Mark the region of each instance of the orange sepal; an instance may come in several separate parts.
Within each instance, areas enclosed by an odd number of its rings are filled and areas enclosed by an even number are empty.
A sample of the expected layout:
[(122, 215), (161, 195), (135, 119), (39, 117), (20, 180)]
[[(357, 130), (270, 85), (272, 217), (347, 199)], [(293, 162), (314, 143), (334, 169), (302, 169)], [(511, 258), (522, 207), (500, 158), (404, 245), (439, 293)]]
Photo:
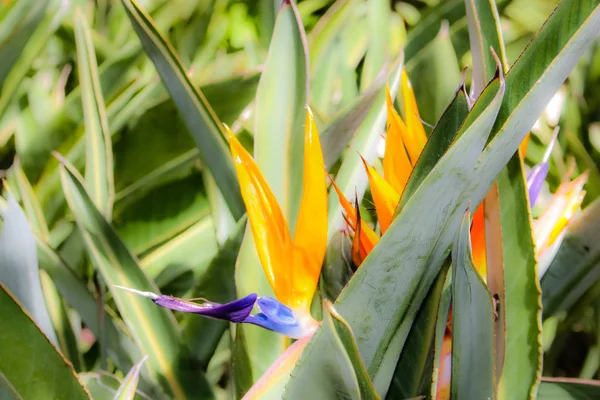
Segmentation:
[(365, 159), (361, 157), (361, 159), (365, 167), (369, 180), (372, 196), (375, 204), (377, 216), (380, 224), (382, 236), (386, 232), (393, 219), (394, 213), (401, 197), (388, 182), (384, 180), (374, 168), (367, 163)]
[(311, 111), (307, 106), (304, 140), (303, 192), (294, 237), (294, 253), (292, 275), (293, 303), (289, 305), (294, 308), (301, 308), (309, 314), (309, 309), (317, 284), (326, 250), (327, 238), (327, 190), (325, 166), (317, 128)]
[(341, 191), (333, 179), (331, 179), (332, 185), (338, 196), (341, 205), (344, 210), (344, 217), (349, 227), (354, 231), (354, 235), (352, 245), (352, 258), (356, 266), (359, 266), (368, 254), (377, 243), (379, 239), (377, 235), (360, 217), (360, 213), (357, 204), (355, 208)]
[(474, 265), (477, 271), (483, 279), (486, 279), (487, 270), (486, 257), (485, 227), (484, 208), (483, 201), (473, 215), (472, 224), (470, 232), (471, 236), (472, 252)]
[(383, 161), (384, 178), (388, 181), (395, 191), (401, 195), (412, 171), (412, 165), (408, 157), (402, 138), (402, 132), (407, 132), (406, 126), (394, 108), (392, 99), (388, 87), (386, 87), (387, 117), (385, 151)]
[(355, 203), (355, 212), (358, 216), (358, 220), (355, 228), (355, 232), (352, 244), (351, 254), (354, 263), (357, 267), (361, 265), (363, 260), (367, 257), (377, 243), (379, 239), (377, 235), (360, 217), (360, 212), (358, 202)]
[(421, 121), (414, 93), (405, 69), (402, 69), (401, 84), (404, 107), (404, 116), (406, 120), (407, 136), (402, 138), (408, 150), (412, 164), (415, 164), (423, 149), (427, 141), (427, 138), (424, 127)]
[(258, 255), (267, 278), (277, 297), (282, 303), (287, 304), (291, 301), (292, 294), (291, 281), (289, 271), (284, 269), (292, 260), (292, 242), (288, 226), (281, 210), (274, 195), (251, 155), (245, 149), (226, 126), (230, 148), (242, 195), (246, 208)]

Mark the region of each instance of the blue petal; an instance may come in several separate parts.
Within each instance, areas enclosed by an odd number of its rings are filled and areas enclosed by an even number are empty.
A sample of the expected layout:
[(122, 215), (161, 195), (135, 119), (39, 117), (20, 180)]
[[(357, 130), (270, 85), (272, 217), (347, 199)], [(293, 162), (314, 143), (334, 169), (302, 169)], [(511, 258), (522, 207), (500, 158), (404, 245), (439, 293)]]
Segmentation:
[(529, 195), (530, 203), (530, 207), (533, 207), (540, 193), (549, 170), (549, 166), (547, 162), (541, 162), (543, 163), (534, 166), (530, 172), (527, 178), (527, 184)]
[(277, 332), (296, 339), (305, 336), (306, 332), (295, 317), (291, 309), (273, 298), (267, 297), (259, 297), (256, 303), (261, 311), (261, 312), (255, 315), (249, 315), (243, 322), (256, 325), (272, 331)]

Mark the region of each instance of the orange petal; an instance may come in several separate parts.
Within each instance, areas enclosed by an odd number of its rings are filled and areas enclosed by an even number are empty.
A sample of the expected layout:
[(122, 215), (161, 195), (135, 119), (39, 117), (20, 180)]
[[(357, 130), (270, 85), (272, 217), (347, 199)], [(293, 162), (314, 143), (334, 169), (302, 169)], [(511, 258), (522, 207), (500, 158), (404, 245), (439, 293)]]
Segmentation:
[(473, 216), (472, 224), (470, 232), (471, 236), (472, 250), (473, 261), (476, 269), (480, 275), (485, 279), (487, 273), (486, 262), (485, 224), (483, 201), (476, 210)]
[(303, 193), (294, 238), (294, 253), (292, 277), (293, 303), (288, 306), (304, 308), (308, 312), (317, 284), (326, 250), (327, 236), (327, 190), (325, 166), (317, 128), (311, 111), (307, 108), (305, 129), (304, 150)]
[(282, 384), (285, 384), (284, 380), (288, 379), (308, 342), (312, 336), (306, 336), (294, 342), (267, 370), (243, 397), (242, 400), (260, 399), (272, 397), (273, 393), (269, 396), (270, 390), (277, 391)]
[(397, 192), (401, 195), (412, 171), (412, 165), (405, 150), (401, 132), (407, 132), (407, 128), (394, 108), (392, 99), (388, 87), (386, 87), (387, 120), (385, 150), (383, 162), (384, 177)]
[(381, 231), (382, 235), (386, 232), (392, 221), (394, 213), (400, 199), (400, 196), (389, 183), (382, 178), (376, 170), (367, 163), (365, 159), (361, 157), (368, 176), (372, 195), (375, 204), (377, 216), (381, 227)]
[(355, 229), (351, 252), (353, 261), (356, 266), (360, 266), (362, 262), (368, 255), (377, 243), (379, 239), (377, 235), (360, 217), (360, 213), (358, 205), (358, 201), (355, 204), (355, 212), (359, 217)]
[(259, 258), (266, 276), (278, 299), (283, 303), (287, 304), (291, 295), (291, 281), (288, 270), (283, 269), (292, 261), (292, 243), (289, 229), (275, 197), (254, 160), (227, 127), (226, 128), (233, 160), (254, 239)]
[(528, 144), (530, 136), (530, 133), (528, 133), (525, 137), (521, 143), (519, 147), (520, 153), (522, 158), (524, 159), (527, 153)]
[(408, 150), (412, 164), (415, 164), (423, 149), (427, 141), (425, 130), (421, 121), (414, 93), (405, 69), (403, 69), (401, 79), (402, 93), (404, 105), (404, 115), (406, 120), (407, 132), (407, 136), (402, 138)]
[(350, 203), (337, 185), (334, 180), (330, 176), (330, 180), (332, 185), (338, 196), (339, 201), (345, 213), (344, 217), (347, 223), (351, 228), (352, 230), (356, 230), (357, 220), (357, 215), (354, 208), (351, 203)]
[(452, 342), (452, 337), (451, 332), (447, 330), (444, 335), (440, 357), (437, 387), (436, 400), (448, 400), (450, 397), (451, 373), (451, 364)]
[(558, 189), (549, 205), (535, 223), (534, 234), (536, 245), (536, 250), (539, 255), (546, 249), (552, 245), (565, 228), (576, 212), (579, 208), (585, 195), (583, 187), (587, 181), (588, 173), (586, 172), (575, 179), (571, 182), (564, 182)]
[(376, 244), (378, 242), (379, 238), (375, 232), (360, 218), (360, 214), (357, 203), (354, 207), (347, 199), (333, 179), (331, 179), (332, 185), (338, 196), (340, 203), (344, 210), (344, 217), (347, 223), (354, 232), (354, 236), (352, 244), (352, 258), (356, 266), (359, 266), (364, 259)]

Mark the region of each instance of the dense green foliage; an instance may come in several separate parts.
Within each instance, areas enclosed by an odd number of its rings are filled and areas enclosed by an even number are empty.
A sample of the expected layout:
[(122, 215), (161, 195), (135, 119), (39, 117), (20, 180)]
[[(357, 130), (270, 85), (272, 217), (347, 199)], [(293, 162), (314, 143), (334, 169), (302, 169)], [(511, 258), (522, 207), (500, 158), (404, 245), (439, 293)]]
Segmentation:
[[(600, 89), (600, 1), (586, 0), (298, 0), (5, 0), (0, 4), (0, 286), (0, 399), (167, 399), (254, 398), (277, 399), (479, 398), (600, 399), (600, 326)], [(306, 104), (317, 122), (327, 172), (378, 235), (382, 233), (377, 194), (357, 154), (382, 171), (381, 148), (388, 118), (386, 86), (397, 109), (404, 107), (403, 70), (408, 74), (428, 139), (393, 210), (393, 222), (358, 267), (346, 212), (333, 189), (328, 189), (328, 248), (311, 312), (321, 326), (293, 344), (285, 335), (257, 327), (168, 310), (114, 286), (224, 304), (254, 294), (275, 297), (263, 271), (227, 140), (228, 126), (255, 160), (279, 204), (290, 231), (295, 232), (303, 192)], [(586, 173), (583, 203), (564, 215), (564, 230), (547, 250), (539, 244), (541, 225), (567, 182)], [(479, 204), (485, 205), (486, 273), (479, 270), (471, 221)], [(533, 208), (527, 174), (546, 160), (550, 169)], [(265, 373), (282, 354), (287, 354), (274, 372)], [(439, 372), (446, 365), (452, 372), (447, 383)], [(560, 127), (556, 144), (552, 147), (554, 127)], [(527, 136), (526, 152), (517, 151)]]

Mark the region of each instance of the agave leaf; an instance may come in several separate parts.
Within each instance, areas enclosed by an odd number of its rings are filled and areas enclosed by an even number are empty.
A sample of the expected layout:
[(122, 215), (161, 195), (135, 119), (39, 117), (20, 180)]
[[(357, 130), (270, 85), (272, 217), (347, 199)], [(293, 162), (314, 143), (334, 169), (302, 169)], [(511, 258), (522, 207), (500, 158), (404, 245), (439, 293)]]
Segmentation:
[(202, 172), (203, 180), (207, 194), (211, 210), (212, 218), (215, 223), (214, 225), (217, 242), (221, 247), (225, 243), (235, 229), (236, 225), (236, 222), (228, 208), (224, 199), (214, 179), (208, 170), (204, 169)]
[(193, 272), (193, 281), (195, 281), (206, 272), (209, 264), (218, 253), (218, 243), (215, 236), (215, 229), (214, 224), (211, 218), (204, 217), (179, 233), (173, 236), (158, 246), (153, 248), (149, 251), (143, 253), (140, 260), (140, 266), (150, 278), (157, 279), (169, 266), (176, 266), (181, 269)]
[(45, 1), (26, 0), (14, 5), (0, 23), (0, 56), (3, 61), (0, 70), (0, 117), (4, 114), (22, 80), (28, 71), (31, 64), (52, 33), (49, 28), (53, 16), (45, 13), (50, 1)]
[(490, 137), (490, 141), (483, 152), (476, 168), (477, 179), (472, 182), (475, 192), (472, 198), (472, 204), (479, 204), (501, 170), (508, 162), (525, 136), (584, 52), (593, 41), (600, 28), (600, 9), (598, 0), (563, 0), (557, 7), (518, 59), (511, 67), (506, 77), (507, 93)]
[[(95, 336), (101, 337), (100, 318), (97, 302), (86, 286), (55, 252), (44, 242), (36, 237), (37, 250), (40, 266), (49, 276), (64, 300), (78, 313), (82, 320)], [(103, 327), (107, 340), (108, 354), (119, 368), (126, 371), (133, 365), (125, 349), (134, 347), (125, 333), (117, 329), (112, 319), (105, 319)]]
[(384, 67), (379, 76), (367, 90), (354, 100), (352, 104), (340, 111), (326, 127), (320, 135), (325, 163), (326, 166), (333, 166), (337, 161), (357, 130), (373, 108), (376, 101), (380, 98), (383, 87), (386, 82), (386, 68)]
[(442, 295), (439, 304), (439, 310), (436, 321), (435, 334), (433, 346), (433, 364), (430, 391), (431, 398), (436, 398), (440, 384), (439, 379), (439, 374), (442, 367), (441, 364), (443, 351), (444, 339), (447, 327), (449, 312), (450, 312), (452, 293), (452, 270), (449, 269), (444, 283)]
[(0, 280), (14, 295), (31, 315), (44, 333), (53, 344), (58, 343), (44, 300), (39, 277), (35, 238), (21, 209), (13, 197), (9, 195), (7, 208), (4, 217), (4, 222), (0, 236)]
[[(308, 83), (308, 72), (305, 33), (294, 3), (286, 1), (279, 10), (276, 21), (267, 57), (256, 95), (256, 117), (255, 121), (254, 158), (270, 187), (277, 199), (289, 228), (293, 233), (302, 194), (305, 104), (307, 99)], [(238, 346), (238, 351), (244, 349), (249, 351), (250, 371), (241, 372), (251, 374), (253, 381), (257, 381), (287, 346), (284, 336), (253, 326), (243, 327), (246, 344)], [(259, 261), (251, 231), (248, 225), (240, 251), (235, 276), (239, 296), (257, 293), (262, 296), (274, 296)]]
[(135, 259), (110, 225), (94, 205), (85, 188), (81, 176), (63, 159), (63, 165), (60, 170), (64, 194), (82, 233), (88, 254), (94, 266), (100, 271), (112, 294), (118, 308), (134, 338), (136, 344), (144, 354), (149, 356), (147, 366), (152, 377), (161, 376), (160, 382), (167, 393), (174, 398), (200, 398), (211, 395), (208, 385), (200, 371), (191, 371), (188, 364), (185, 372), (181, 370), (182, 364), (177, 361), (181, 351), (175, 320), (168, 310), (156, 306), (147, 299), (137, 296), (133, 296), (121, 290), (112, 290), (113, 284), (156, 293), (158, 289), (153, 282), (149, 280), (140, 268)]
[(24, 206), (24, 210), (33, 232), (43, 240), (49, 240), (49, 235), (48, 226), (47, 226), (41, 206), (34, 192), (32, 187), (21, 166), (19, 159), (16, 159), (11, 168), (11, 177), (14, 177), (15, 187), (15, 192), (18, 192), (20, 199)]
[(598, 398), (600, 395), (600, 383), (597, 381), (562, 378), (545, 378), (540, 384), (537, 398), (541, 400), (592, 400)]
[(419, 108), (421, 119), (430, 124), (435, 124), (445, 110), (457, 87), (462, 80), (460, 68), (456, 54), (451, 42), (448, 24), (442, 24), (438, 35), (434, 37), (429, 45), (415, 56), (406, 62), (406, 68), (410, 77)]
[(117, 392), (114, 397), (114, 400), (133, 400), (135, 397), (140, 374), (141, 368), (148, 356), (144, 356), (139, 362), (135, 364), (125, 377)]
[[(484, 200), (486, 246), (487, 250), (487, 279), (489, 290), (498, 295), (499, 307), (496, 323), (496, 376), (498, 380), (498, 398), (529, 396), (536, 392), (541, 374), (541, 319), (540, 298), (531, 222), (522, 163), (519, 154), (515, 154), (498, 177), (497, 186), (492, 187)], [(508, 68), (498, 13), (493, 3), (486, 1), (466, 0), (471, 45), (473, 52), (473, 95), (478, 96), (481, 89), (493, 73), (494, 61), (490, 47), (498, 53), (505, 70)]]
[(313, 78), (321, 69), (326, 67), (325, 62), (327, 54), (331, 52), (337, 43), (337, 39), (351, 14), (356, 11), (356, 5), (360, 3), (355, 0), (337, 0), (334, 4), (329, 7), (323, 16), (319, 18), (317, 23), (308, 36), (308, 40), (310, 56), (310, 74)]
[(471, 253), (470, 232), (470, 218), (468, 210), (463, 219), (452, 250), (452, 356), (451, 399), (480, 398), (493, 398), (495, 393), (494, 376), (494, 308), (491, 294), (474, 266)]
[(91, 31), (83, 14), (78, 10), (75, 15), (75, 36), (77, 47), (77, 60), (86, 134), (86, 166), (85, 171), (86, 183), (90, 190), (90, 195), (98, 208), (110, 222), (114, 197), (114, 190), (112, 146), (104, 102), (98, 74), (95, 52), (91, 37)]
[(498, 387), (498, 398), (510, 398), (520, 392), (519, 397), (528, 397), (537, 390), (541, 373), (541, 320), (540, 293), (537, 270), (528, 204), (527, 191), (522, 165), (517, 154), (498, 177), (498, 189), (504, 266), (505, 298), (501, 300), (500, 307), (505, 319), (505, 351), (504, 365)]
[(596, 200), (584, 210), (582, 214), (568, 226), (563, 240), (554, 259), (541, 280), (543, 311), (543, 317), (547, 318), (561, 311), (569, 309), (597, 280), (600, 275), (600, 244), (593, 239), (597, 236), (600, 225), (600, 200)]
[(57, 350), (40, 330), (31, 317), (20, 305), (4, 285), (0, 282), (0, 313), (4, 321), (0, 326), (0, 347), (2, 355), (0, 359), (0, 369), (4, 379), (0, 376), (0, 381), (8, 382), (17, 398), (33, 399), (50, 398), (90, 399), (90, 395), (81, 385), (72, 366)]
[[(77, 86), (65, 97), (63, 105), (56, 112), (49, 116), (47, 122), (42, 125), (24, 126), (17, 125), (16, 136), (16, 150), (22, 162), (23, 168), (32, 181), (36, 181), (38, 177), (50, 158), (50, 152), (72, 137), (73, 132), (77, 130), (83, 123), (83, 118), (81, 92), (81, 87)], [(131, 55), (124, 56), (119, 53), (100, 64), (98, 71), (104, 99), (109, 99), (128, 88), (137, 77), (138, 72), (130, 68), (133, 59)], [(29, 107), (20, 112), (23, 120), (33, 119), (33, 110)], [(46, 209), (44, 196), (39, 195), (42, 204)], [(46, 214), (47, 221), (52, 224), (52, 219)], [(85, 154), (85, 147), (82, 141), (82, 154)], [(108, 111), (111, 128), (115, 129), (110, 118)], [(58, 166), (53, 163), (55, 172)], [(80, 128), (81, 135), (83, 135), (83, 128)], [(53, 192), (50, 196), (57, 195)]]
[(281, 398), (289, 400), (312, 398), (376, 399), (380, 398), (374, 388), (360, 357), (355, 337), (347, 322), (338, 314), (329, 301), (324, 301), (323, 319), (320, 330), (323, 340), (328, 342), (330, 348), (326, 354), (316, 354), (315, 357), (320, 359), (317, 370), (299, 369), (300, 375), (293, 375), (296, 386), (289, 387), (283, 392), (283, 384), (280, 392), (272, 398)]
[[(206, 298), (218, 303), (227, 303), (236, 299), (236, 291), (234, 279), (235, 265), (246, 226), (246, 218), (242, 218), (237, 224), (230, 236), (210, 263), (205, 273), (201, 276), (198, 284), (194, 289), (192, 298)], [(185, 342), (200, 361), (203, 366), (208, 365), (219, 341), (228, 326), (226, 321), (213, 320), (202, 318), (192, 314), (187, 314), (184, 321), (183, 337)]]
[[(200, 173), (193, 171), (193, 173), (186, 177), (171, 181), (164, 185), (156, 187), (140, 199), (127, 205), (123, 210), (119, 207), (115, 209), (115, 220), (114, 227), (130, 249), (137, 254), (144, 255), (159, 246), (166, 245), (168, 240), (177, 236), (208, 216), (210, 212), (208, 201), (202, 189), (203, 180)], [(212, 236), (214, 244), (214, 233)], [(206, 245), (210, 245), (210, 241)]]
[(389, 50), (389, 46), (390, 6), (389, 2), (384, 0), (368, 0), (367, 3), (368, 44), (367, 50), (361, 76), (361, 89), (365, 90), (373, 83), (382, 67), (386, 64), (387, 60), (397, 56), (397, 53), (388, 55)]
[[(122, 383), (120, 379), (115, 376), (103, 371), (98, 372), (85, 372), (79, 374), (79, 378), (94, 400), (114, 400), (115, 396), (119, 389)], [(138, 400), (148, 400), (152, 398), (145, 394), (137, 388), (133, 399)]]
[(431, 390), (432, 379), (437, 371), (433, 364), (439, 361), (439, 355), (435, 358), (436, 342), (443, 337), (446, 325), (450, 298), (450, 286), (446, 285), (450, 263), (445, 263), (426, 297), (407, 338), (405, 346), (399, 358), (386, 399), (403, 398), (411, 398), (421, 395), (428, 395)]
[(193, 86), (184, 67), (178, 59), (171, 45), (162, 37), (150, 18), (133, 0), (121, 0), (124, 6), (132, 24), (145, 49), (158, 71), (164, 83), (178, 107), (198, 147), (201, 158), (214, 177), (235, 218), (239, 219), (244, 212), (244, 208), (232, 162), (225, 144), (221, 123), (202, 93)]
[[(467, 190), (471, 182), (474, 167), (498, 112), (504, 92), (503, 78), (500, 74), (484, 91), (482, 100), (475, 104), (452, 145), (429, 174), (350, 281), (338, 299), (336, 308), (347, 321), (355, 334), (362, 358), (379, 394), (384, 395), (387, 391), (398, 359), (411, 326), (424, 298), (438, 273), (445, 258), (462, 214), (461, 206), (465, 204), (470, 194)], [(300, 369), (317, 368), (318, 361), (312, 359), (317, 354), (327, 354), (318, 329), (313, 339), (309, 344), (294, 375), (300, 374)], [(288, 386), (291, 390), (297, 383), (293, 377)]]
[(4, 375), (4, 374), (0, 373), (0, 398), (7, 400), (21, 400), (22, 398), (16, 390)]

